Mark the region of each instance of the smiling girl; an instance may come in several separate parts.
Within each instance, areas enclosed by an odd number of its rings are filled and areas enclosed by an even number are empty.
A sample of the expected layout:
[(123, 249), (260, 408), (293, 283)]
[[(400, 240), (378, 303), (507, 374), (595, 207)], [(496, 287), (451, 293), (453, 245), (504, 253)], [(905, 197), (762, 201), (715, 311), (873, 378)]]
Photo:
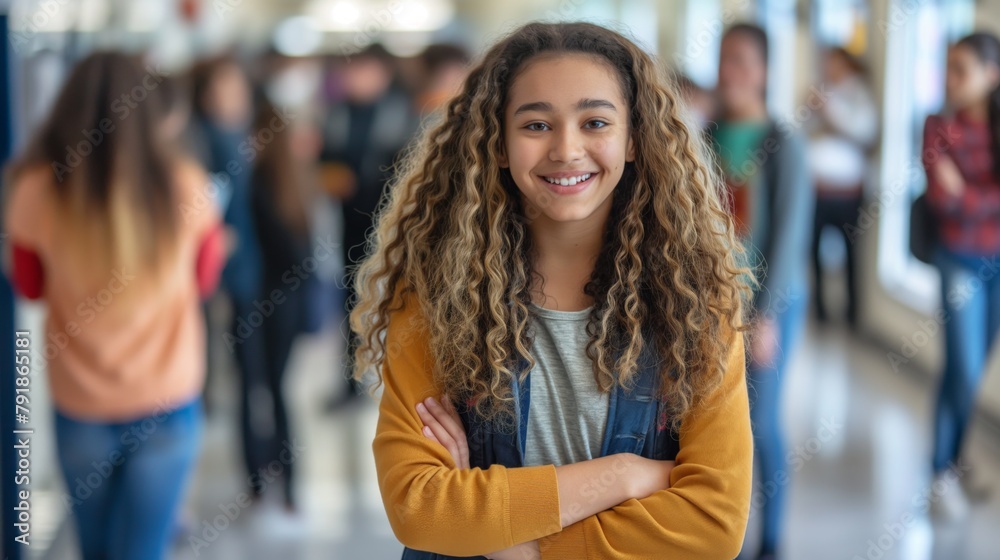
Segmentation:
[(493, 46), (448, 105), (443, 121), (423, 137), (379, 215), (372, 256), (357, 271), (358, 302), (350, 321), (360, 336), (356, 372), (374, 371), (384, 386), (374, 451), (382, 496), (393, 531), (405, 546), (404, 560), (481, 556), (492, 558), (734, 558), (741, 546), (749, 507), (752, 449), (746, 385), (742, 318), (749, 274), (737, 264), (743, 258), (698, 134), (687, 128), (676, 96), (652, 58), (620, 34), (586, 23), (530, 24)]

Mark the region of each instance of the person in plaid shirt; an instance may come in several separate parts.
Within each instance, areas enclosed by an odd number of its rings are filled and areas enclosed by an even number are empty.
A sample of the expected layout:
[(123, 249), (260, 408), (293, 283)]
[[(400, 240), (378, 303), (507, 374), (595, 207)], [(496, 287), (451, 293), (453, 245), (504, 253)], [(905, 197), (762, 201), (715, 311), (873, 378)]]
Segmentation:
[[(933, 466), (936, 481), (947, 477), (952, 466), (957, 462), (991, 345), (1000, 327), (1000, 229), (1000, 142), (997, 137), (1000, 120), (1000, 40), (991, 34), (975, 33), (960, 40), (949, 50), (946, 90), (952, 112), (945, 116), (929, 116), (925, 124), (922, 157), (927, 177), (927, 200), (937, 219), (939, 244), (934, 261), (940, 270), (945, 332), (945, 366), (937, 398), (934, 429)], [(961, 516), (968, 509), (965, 492), (956, 487), (934, 503), (936, 513), (951, 518)]]
[(929, 202), (937, 217), (939, 238), (945, 248), (954, 252), (983, 256), (993, 255), (1000, 252), (1000, 181), (996, 180), (994, 168), (993, 141), (985, 115), (978, 117), (970, 110), (949, 116), (932, 115), (927, 118), (924, 131), (924, 148), (922, 156), (927, 173), (927, 194)]

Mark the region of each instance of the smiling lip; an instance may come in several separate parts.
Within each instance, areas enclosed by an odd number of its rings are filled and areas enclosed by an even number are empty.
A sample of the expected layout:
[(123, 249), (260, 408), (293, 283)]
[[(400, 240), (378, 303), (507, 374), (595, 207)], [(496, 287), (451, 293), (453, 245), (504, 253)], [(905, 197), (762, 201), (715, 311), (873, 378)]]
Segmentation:
[[(578, 193), (585, 189), (591, 184), (598, 173), (596, 172), (559, 172), (543, 175), (539, 175), (540, 180), (544, 183), (549, 190), (555, 194), (565, 195)], [(554, 183), (549, 180), (560, 180), (560, 183)]]

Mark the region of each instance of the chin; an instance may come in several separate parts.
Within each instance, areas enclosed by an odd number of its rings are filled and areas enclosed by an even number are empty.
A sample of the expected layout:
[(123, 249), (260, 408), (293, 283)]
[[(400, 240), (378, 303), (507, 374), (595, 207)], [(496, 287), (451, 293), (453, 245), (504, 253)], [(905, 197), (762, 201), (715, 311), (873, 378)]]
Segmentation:
[(550, 208), (542, 213), (549, 219), (554, 222), (567, 223), (585, 220), (594, 214), (598, 208), (566, 207), (567, 208)]

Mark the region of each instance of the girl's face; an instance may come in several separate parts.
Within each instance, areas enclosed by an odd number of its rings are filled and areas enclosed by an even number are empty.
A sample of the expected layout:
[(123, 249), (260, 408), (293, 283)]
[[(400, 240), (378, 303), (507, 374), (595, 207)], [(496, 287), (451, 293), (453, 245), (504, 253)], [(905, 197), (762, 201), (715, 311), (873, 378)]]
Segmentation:
[(228, 64), (218, 70), (217, 74), (212, 77), (212, 82), (207, 93), (208, 97), (207, 104), (209, 112), (220, 122), (228, 126), (244, 126), (251, 117), (252, 104), (250, 87), (241, 68), (234, 64)]
[(963, 109), (984, 101), (997, 86), (1000, 81), (1000, 70), (996, 65), (982, 61), (970, 47), (960, 45), (952, 47), (949, 51), (946, 84), (946, 90), (949, 103), (956, 109)]
[(601, 59), (585, 54), (562, 53), (553, 55), (541, 55), (528, 63), (512, 84), (505, 113), (505, 152), (501, 158), (501, 167), (509, 167), (514, 181), (527, 201), (539, 209), (542, 217), (555, 222), (583, 221), (593, 216), (608, 216), (612, 193), (622, 176), (626, 162), (635, 159), (630, 134), (630, 111), (620, 87), (617, 72)]
[(855, 72), (848, 61), (838, 51), (831, 51), (826, 55), (825, 66), (825, 78), (828, 83), (837, 84), (850, 77), (855, 74)]
[(718, 80), (718, 93), (724, 110), (731, 113), (743, 113), (748, 112), (762, 101), (767, 79), (766, 63), (758, 46), (754, 40), (742, 33), (734, 33), (724, 37), (720, 49), (720, 60)]

